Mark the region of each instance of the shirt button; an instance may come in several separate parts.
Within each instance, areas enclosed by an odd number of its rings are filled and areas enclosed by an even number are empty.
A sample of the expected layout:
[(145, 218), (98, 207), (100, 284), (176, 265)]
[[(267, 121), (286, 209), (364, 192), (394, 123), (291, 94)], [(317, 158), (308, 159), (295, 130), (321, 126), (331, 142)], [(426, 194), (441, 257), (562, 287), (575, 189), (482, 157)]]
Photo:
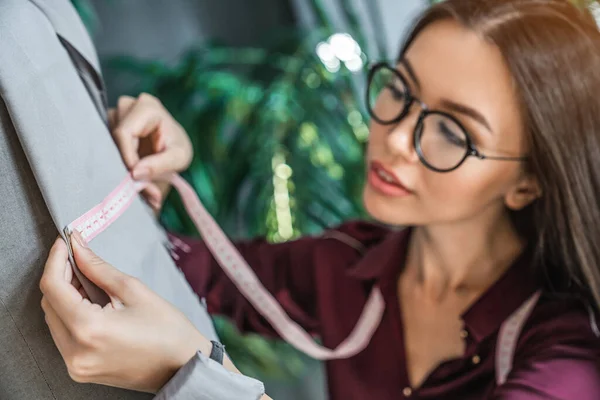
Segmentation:
[(478, 364), (479, 364), (481, 360), (480, 356), (476, 355), (474, 356), (473, 356), (471, 360), (473, 364), (477, 365)]
[(412, 389), (409, 387), (405, 387), (403, 390), (403, 395), (406, 397), (410, 397), (412, 394)]
[(468, 335), (468, 331), (463, 329), (462, 331), (461, 329), (460, 336), (462, 339), (466, 339), (467, 338), (469, 334)]

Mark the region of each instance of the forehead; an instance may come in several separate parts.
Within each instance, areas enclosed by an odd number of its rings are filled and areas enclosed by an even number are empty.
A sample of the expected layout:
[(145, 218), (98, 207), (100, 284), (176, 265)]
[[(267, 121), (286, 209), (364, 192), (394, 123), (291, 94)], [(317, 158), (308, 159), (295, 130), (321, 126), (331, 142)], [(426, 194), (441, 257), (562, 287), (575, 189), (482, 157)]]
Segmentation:
[(477, 110), (488, 120), (494, 132), (504, 135), (512, 131), (521, 131), (521, 122), (517, 98), (510, 73), (498, 48), (472, 31), (451, 20), (435, 22), (423, 30), (414, 41), (404, 56), (411, 64), (421, 84), (420, 98), (431, 107), (435, 107), (442, 98), (468, 106)]

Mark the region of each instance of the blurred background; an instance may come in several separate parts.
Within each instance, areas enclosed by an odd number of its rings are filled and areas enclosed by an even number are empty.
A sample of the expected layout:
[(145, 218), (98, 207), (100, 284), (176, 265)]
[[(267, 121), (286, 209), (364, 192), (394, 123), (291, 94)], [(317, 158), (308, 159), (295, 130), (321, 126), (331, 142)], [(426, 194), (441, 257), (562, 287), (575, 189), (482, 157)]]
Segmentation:
[[(422, 0), (72, 0), (94, 38), (102, 62), (111, 105), (122, 94), (136, 95), (143, 91), (157, 95), (190, 135), (196, 152), (192, 167), (184, 175), (229, 237), (241, 239), (261, 235), (274, 242), (292, 240), (301, 235), (314, 234), (349, 219), (364, 217), (361, 201), (363, 170), (362, 154), (368, 135), (367, 121), (362, 94), (368, 62), (395, 58), (405, 32), (414, 17), (429, 2)], [(326, 382), (321, 364), (302, 356), (285, 344), (253, 335), (242, 335), (223, 318), (215, 317), (215, 325), (233, 360), (244, 373), (263, 380), (271, 397), (285, 400), (324, 399)], [(197, 235), (176, 194), (171, 192), (160, 218), (169, 229), (189, 235)]]

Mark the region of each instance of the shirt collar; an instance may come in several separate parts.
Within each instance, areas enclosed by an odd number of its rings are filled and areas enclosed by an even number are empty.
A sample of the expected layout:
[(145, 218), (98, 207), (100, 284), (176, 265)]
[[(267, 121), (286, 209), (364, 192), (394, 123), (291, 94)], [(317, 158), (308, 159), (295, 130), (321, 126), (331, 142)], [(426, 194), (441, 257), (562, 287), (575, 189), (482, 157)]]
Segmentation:
[[(518, 257), (504, 274), (486, 291), (479, 298), (462, 316), (466, 328), (475, 341), (479, 342), (499, 329), (502, 323), (528, 299), (539, 287), (539, 283), (534, 274), (532, 251), (528, 248)], [(377, 281), (382, 288), (391, 285), (395, 288), (396, 284), (395, 279), (404, 264), (411, 230), (407, 228), (400, 231), (391, 232), (380, 242), (368, 248), (363, 257), (347, 271), (348, 275), (354, 278), (367, 281)]]
[(410, 229), (403, 229), (399, 231), (392, 231), (388, 234), (379, 242), (369, 247), (359, 261), (350, 268), (346, 273), (351, 277), (362, 280), (378, 280), (383, 279), (395, 271), (400, 271), (405, 258)]
[(539, 289), (540, 284), (535, 274), (531, 249), (526, 249), (513, 263), (505, 273), (485, 292), (479, 298), (462, 316), (465, 326), (475, 341), (479, 342), (497, 331), (505, 320)]

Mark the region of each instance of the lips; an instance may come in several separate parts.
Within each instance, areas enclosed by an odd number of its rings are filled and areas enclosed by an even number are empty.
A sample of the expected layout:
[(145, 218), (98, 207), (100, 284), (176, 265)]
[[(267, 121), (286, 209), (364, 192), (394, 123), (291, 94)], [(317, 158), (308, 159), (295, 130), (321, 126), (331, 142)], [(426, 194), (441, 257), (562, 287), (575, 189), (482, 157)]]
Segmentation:
[(396, 197), (405, 196), (412, 193), (412, 191), (406, 187), (394, 173), (389, 170), (381, 163), (377, 161), (373, 161), (370, 165), (368, 180), (370, 185), (376, 190), (384, 195)]

